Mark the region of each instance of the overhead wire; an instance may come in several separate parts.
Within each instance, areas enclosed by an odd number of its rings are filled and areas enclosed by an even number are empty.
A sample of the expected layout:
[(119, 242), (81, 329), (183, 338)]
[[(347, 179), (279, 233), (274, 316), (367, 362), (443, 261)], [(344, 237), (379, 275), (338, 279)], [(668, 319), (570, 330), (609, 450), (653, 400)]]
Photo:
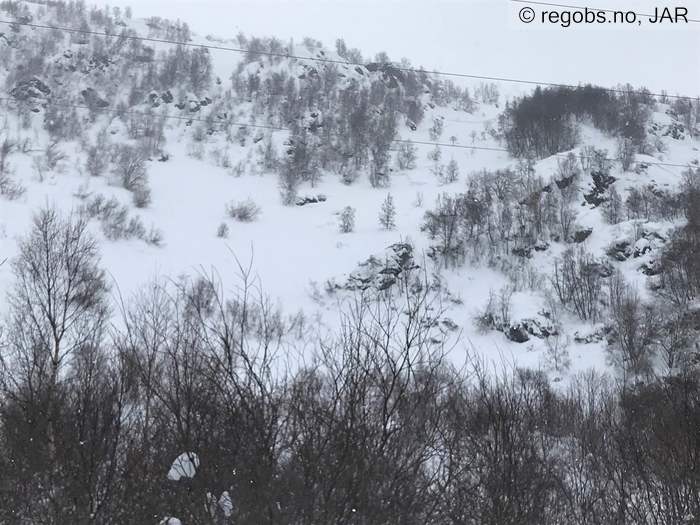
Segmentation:
[[(50, 101), (42, 104), (68, 108), (79, 109), (123, 115), (135, 115), (152, 118), (171, 119), (188, 122), (200, 122), (208, 124), (221, 124), (229, 126), (277, 131), (292, 132), (291, 128), (264, 124), (250, 123), (232, 121), (222, 118), (218, 120), (198, 117), (158, 113), (128, 109), (118, 109), (107, 107), (91, 107), (87, 105)], [(406, 139), (393, 139), (391, 143), (402, 144), (422, 145), (429, 146), (506, 153), (511, 154), (507, 148), (487, 146), (468, 145), (455, 143)], [(645, 161), (637, 161), (637, 164), (653, 165), (684, 168), (688, 169), (692, 164), (685, 164), (671, 163), (659, 161)], [(17, 100), (9, 97), (0, 97), (0, 102), (18, 102)], [(567, 158), (569, 153), (554, 153), (551, 157)], [(618, 159), (610, 158), (603, 159), (612, 162), (618, 162)], [(594, 158), (579, 154), (579, 158)], [(31, 107), (21, 108), (31, 112)]]
[[(246, 49), (237, 47), (181, 41), (176, 40), (134, 35), (123, 32), (118, 34), (106, 32), (21, 21), (0, 19), (0, 24), (30, 27), (29, 28), (59, 31), (96, 36), (139, 41), (238, 53), (242, 54), (266, 56), (291, 59), (304, 60), (341, 65), (367, 67), (366, 63), (348, 60), (343, 60), (317, 56), (313, 57), (280, 52)], [(409, 67), (391, 63), (391, 68), (398, 71), (449, 77), (513, 83), (528, 85), (568, 88), (574, 88), (581, 87), (572, 84), (530, 80), (503, 76), (491, 76), (468, 73), (451, 72)], [(640, 90), (617, 88), (598, 87), (602, 90), (620, 94), (633, 93), (651, 96), (678, 99), (696, 100), (698, 96), (672, 95), (664, 93), (656, 93)]]

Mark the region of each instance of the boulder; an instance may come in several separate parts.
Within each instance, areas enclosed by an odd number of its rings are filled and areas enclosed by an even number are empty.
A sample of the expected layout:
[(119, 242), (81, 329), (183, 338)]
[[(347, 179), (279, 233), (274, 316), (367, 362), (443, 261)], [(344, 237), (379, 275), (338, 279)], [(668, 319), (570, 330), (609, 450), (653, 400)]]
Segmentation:
[(98, 109), (109, 107), (109, 103), (101, 97), (95, 89), (89, 87), (82, 91), (81, 90), (81, 94), (89, 108), (93, 110)]
[(609, 199), (606, 196), (608, 188), (616, 181), (616, 178), (602, 172), (592, 172), (591, 175), (593, 186), (590, 192), (584, 194), (585, 203), (586, 202), (594, 207), (596, 207)]
[(591, 228), (588, 228), (584, 229), (580, 229), (574, 232), (573, 239), (574, 242), (579, 244), (584, 242), (591, 235), (593, 230)]
[(298, 206), (303, 206), (307, 204), (318, 203), (326, 201), (326, 196), (322, 194), (319, 194), (315, 196), (305, 196), (297, 198), (295, 204)]
[(526, 327), (520, 322), (511, 325), (505, 333), (506, 337), (510, 340), (517, 343), (523, 343), (529, 341), (530, 336)]
[(51, 89), (41, 80), (36, 77), (31, 77), (33, 78), (18, 83), (10, 92), (10, 95), (17, 100), (24, 101), (37, 98), (47, 98), (51, 93)]
[(622, 240), (614, 243), (608, 248), (606, 252), (608, 256), (620, 262), (627, 260), (632, 254), (630, 242), (626, 240)]

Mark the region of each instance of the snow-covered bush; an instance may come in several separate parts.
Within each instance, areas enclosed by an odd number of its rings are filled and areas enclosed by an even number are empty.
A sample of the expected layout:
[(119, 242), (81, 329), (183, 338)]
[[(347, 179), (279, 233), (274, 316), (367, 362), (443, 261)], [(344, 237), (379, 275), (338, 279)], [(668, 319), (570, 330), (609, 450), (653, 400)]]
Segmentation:
[(106, 156), (104, 151), (97, 146), (90, 146), (87, 150), (85, 168), (89, 175), (96, 177), (102, 175), (106, 170), (108, 166), (108, 157)]
[(148, 181), (148, 175), (146, 169), (146, 156), (140, 148), (127, 145), (123, 145), (117, 150), (113, 172), (118, 179), (122, 187), (133, 193), (133, 200), (135, 205), (140, 208), (148, 206), (151, 201), (151, 194)]
[(436, 163), (437, 163), (441, 160), (442, 156), (442, 152), (441, 148), (437, 145), (433, 149), (428, 152), (427, 158), (432, 161)]
[(445, 184), (449, 184), (457, 181), (459, 177), (459, 167), (457, 162), (452, 158), (444, 168), (440, 178), (441, 182)]
[(144, 208), (148, 207), (151, 203), (152, 199), (151, 195), (151, 191), (148, 185), (141, 184), (134, 189), (132, 193), (132, 198), (134, 205), (138, 208)]
[(431, 141), (437, 141), (441, 136), (443, 132), (444, 126), (444, 118), (436, 118), (433, 121), (433, 125), (429, 129), (429, 136)]
[(617, 191), (614, 185), (609, 188), (609, 195), (607, 201), (603, 203), (603, 213), (608, 223), (613, 224), (617, 224), (623, 220), (623, 204), (621, 196)]
[(396, 227), (395, 220), (396, 215), (396, 211), (393, 198), (390, 192), (385, 199), (382, 204), (380, 213), (379, 218), (379, 222), (383, 229), (387, 230), (391, 230)]
[(145, 241), (146, 243), (156, 247), (162, 246), (163, 240), (163, 236), (162, 231), (155, 227), (153, 225), (149, 230), (141, 239)]
[(617, 159), (620, 163), (622, 170), (626, 172), (629, 171), (635, 159), (636, 149), (634, 142), (628, 138), (619, 138), (617, 142)]
[(356, 209), (350, 206), (346, 206), (341, 212), (339, 218), (339, 231), (342, 233), (350, 233), (354, 231), (355, 225), (355, 221)]
[(114, 196), (108, 199), (102, 194), (97, 194), (85, 202), (80, 208), (80, 212), (84, 214), (89, 218), (95, 218), (99, 220), (104, 234), (109, 240), (126, 240), (135, 238), (156, 246), (162, 244), (162, 233), (153, 227), (148, 231), (139, 216), (131, 216), (128, 206), (121, 204)]
[(544, 365), (559, 375), (565, 373), (569, 368), (571, 364), (571, 360), (569, 350), (570, 342), (570, 337), (557, 331), (557, 333), (544, 338), (545, 346)]
[(61, 150), (57, 141), (53, 141), (46, 147), (44, 153), (47, 167), (50, 171), (56, 169), (59, 163), (67, 158), (67, 155)]
[(417, 149), (410, 141), (406, 142), (400, 142), (396, 156), (397, 167), (401, 170), (411, 170), (416, 167)]
[(576, 249), (570, 248), (559, 258), (555, 259), (553, 272), (549, 279), (553, 290), (561, 305), (569, 309), (581, 319), (595, 322), (599, 319), (603, 287), (603, 278), (607, 273), (606, 267), (599, 262), (589, 253), (582, 248)]
[(218, 238), (228, 238), (229, 232), (229, 225), (224, 222), (223, 222), (218, 226), (216, 234)]
[(0, 174), (0, 195), (10, 200), (15, 200), (21, 197), (26, 192), (26, 188), (20, 183), (11, 178), (8, 173)]
[(243, 201), (233, 202), (226, 205), (226, 212), (230, 218), (234, 219), (240, 222), (253, 222), (259, 217), (261, 210), (259, 206), (251, 199), (247, 199)]

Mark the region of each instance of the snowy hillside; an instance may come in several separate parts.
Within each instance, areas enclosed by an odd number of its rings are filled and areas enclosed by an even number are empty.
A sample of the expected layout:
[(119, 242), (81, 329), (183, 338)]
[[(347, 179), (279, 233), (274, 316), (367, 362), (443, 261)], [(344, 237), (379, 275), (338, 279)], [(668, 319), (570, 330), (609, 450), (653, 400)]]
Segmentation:
[[(456, 83), (380, 55), (369, 61), (340, 41), (334, 50), (310, 39), (299, 43), (241, 36), (227, 40), (193, 36), (185, 25), (161, 19), (132, 20), (127, 13), (54, 2), (2, 2), (0, 12), (18, 23), (0, 27), (0, 85), (4, 86), (0, 120), (0, 263), (0, 315), (9, 320), (4, 335), (19, 333), (18, 304), (39, 304), (22, 295), (41, 271), (20, 262), (30, 253), (41, 210), (55, 210), (64, 221), (85, 221), (104, 271), (105, 315), (98, 325), (116, 348), (138, 346), (132, 341), (187, 317), (194, 303), (205, 322), (193, 341), (245, 340), (250, 330), (257, 352), (245, 366), (266, 376), (272, 370), (292, 374), (312, 362), (333, 369), (324, 359), (354, 340), (350, 327), (368, 324), (391, 340), (403, 314), (421, 311), (427, 332), (408, 324), (405, 339), (426, 341), (420, 352), (443, 353), (455, 369), (477, 360), (488, 370), (515, 367), (540, 371), (563, 391), (590, 369), (640, 381), (656, 373), (674, 373), (698, 360), (696, 233), (700, 130), (698, 102), (624, 86), (613, 92), (593, 87), (526, 89), (475, 81)], [(212, 523), (229, 523), (233, 511), (229, 491), (240, 499), (253, 498), (251, 487), (206, 492)], [(188, 433), (176, 451), (162, 445), (161, 458), (196, 449), (196, 468), (211, 460)], [(241, 293), (266, 296), (251, 315), (240, 303), (215, 299)], [(167, 358), (144, 378), (133, 363), (133, 381), (144, 381), (146, 391), (171, 364)], [(134, 407), (129, 418), (150, 418), (134, 392), (119, 402)], [(153, 350), (154, 361), (182, 348), (170, 342)], [(54, 382), (73, 357), (55, 358)], [(138, 313), (154, 318), (134, 329)], [(187, 503), (154, 513), (168, 517)], [(169, 479), (196, 478), (194, 462), (187, 474)], [(232, 373), (222, 358), (216, 373)], [(73, 33), (45, 26), (81, 28)], [(296, 523), (324, 523), (321, 516)], [(155, 318), (167, 311), (172, 321)], [(163, 444), (153, 436), (154, 450)]]
[[(251, 40), (249, 55), (94, 36), (72, 35), (19, 25), (4, 33), (5, 83), (14, 99), (5, 104), (3, 139), (16, 145), (6, 157), (12, 180), (27, 191), (13, 200), (3, 198), (2, 217), (3, 257), (13, 258), (16, 239), (29, 229), (32, 215), (46, 203), (67, 211), (91, 206), (96, 198), (113, 199), (143, 225), (142, 239), (111, 239), (97, 216), (90, 225), (101, 239), (102, 262), (126, 297), (150, 279), (216, 269), (225, 283), (233, 282), (237, 269), (235, 258), (252, 265), (266, 292), (290, 314), (300, 311), (333, 327), (337, 322), (337, 297), (325, 295), (326, 283), (342, 281), (370, 256), (380, 256), (393, 243), (410, 241), (417, 259), (424, 259), (431, 242), (421, 230), (426, 209), (432, 209), (438, 195), (461, 193), (480, 170), (515, 169), (517, 162), (508, 153), (487, 149), (504, 147), (496, 129), (504, 101), (498, 99), (497, 86), (477, 86), (478, 97), (469, 99), (469, 91), (449, 93), (439, 79), (382, 66), (343, 65), (344, 58), (312, 41), (291, 48), (280, 43)], [(350, 175), (356, 181), (347, 185), (346, 164), (317, 166), (318, 173), (295, 189), (297, 198), (322, 194), (327, 200), (305, 206), (283, 205), (274, 165), (290, 143), (289, 121), (275, 111), (286, 90), (334, 90), (310, 105), (319, 109), (302, 117), (302, 126), (323, 128), (339, 100), (350, 90), (385, 90), (374, 97), (386, 97), (392, 88), (400, 93), (395, 139), (441, 143), (438, 162), (430, 159), (435, 146), (416, 144), (413, 168), (400, 170), (395, 157), (403, 142), (391, 143), (386, 164), (392, 175), (373, 189), (368, 166)], [(454, 348), (452, 358), (459, 363), (469, 347), (487, 356), (537, 367), (542, 365), (544, 343), (536, 336), (523, 345), (493, 331), (477, 332), (472, 319), (486, 306), (489, 296), (514, 285), (512, 323), (537, 317), (546, 308), (542, 286), (531, 288), (513, 282), (513, 272), (537, 272), (544, 282), (553, 261), (567, 245), (556, 241), (527, 259), (511, 255), (445, 269), (425, 258), (428, 271), (442, 274), (444, 288), (460, 303), (451, 305), (446, 314), (461, 330), (463, 341)], [(669, 104), (657, 104), (649, 120), (657, 150), (636, 157), (640, 172), (622, 172), (617, 163), (610, 168), (614, 187), (623, 200), (630, 189), (648, 186), (677, 192), (683, 168), (642, 164), (646, 161), (664, 161), (680, 165), (697, 163), (699, 142), (686, 132), (675, 138), (666, 131), (679, 124), (669, 113)], [(646, 230), (658, 232), (663, 239), (678, 221), (606, 223), (599, 207), (573, 206), (575, 228), (593, 230), (583, 246), (595, 256), (606, 260), (605, 251), (615, 242), (635, 243)], [(151, 203), (136, 207), (112, 172), (116, 154), (107, 152), (119, 144), (144, 144), (150, 149), (143, 165), (149, 180)], [(194, 43), (205, 42), (164, 21), (141, 22), (101, 16), (92, 15), (96, 30), (161, 38), (186, 36)], [(616, 141), (585, 122), (573, 154), (580, 155), (590, 145), (615, 155)], [(604, 364), (604, 345), (572, 343), (573, 371)], [(260, 217), (248, 224), (228, 218), (226, 205), (251, 199), (260, 209)], [(638, 270), (654, 253), (620, 262), (608, 261), (644, 290), (646, 277)], [(30, 4), (27, 19), (48, 25), (65, 23), (60, 11)], [(545, 181), (557, 175), (561, 154), (535, 162), (530, 169)], [(396, 209), (395, 228), (383, 230), (377, 219), (386, 195), (392, 195)], [(357, 211), (354, 232), (339, 234), (338, 213), (348, 205)], [(566, 336), (593, 330), (568, 317), (562, 320)], [(254, 54), (258, 50), (334, 61), (326, 62)], [(592, 180), (584, 176), (572, 201), (580, 204)], [(445, 168), (453, 160), (454, 179), (446, 183), (434, 171)], [(41, 57), (20, 57), (35, 42), (44, 42)], [(5, 290), (13, 279), (9, 264), (0, 269), (0, 283)], [(44, 74), (36, 76), (18, 66), (43, 61)], [(51, 92), (25, 94), (34, 78)], [(325, 141), (340, 129), (316, 134), (314, 140)], [(91, 173), (90, 152), (103, 159)], [(218, 228), (226, 228), (228, 235), (217, 237)]]

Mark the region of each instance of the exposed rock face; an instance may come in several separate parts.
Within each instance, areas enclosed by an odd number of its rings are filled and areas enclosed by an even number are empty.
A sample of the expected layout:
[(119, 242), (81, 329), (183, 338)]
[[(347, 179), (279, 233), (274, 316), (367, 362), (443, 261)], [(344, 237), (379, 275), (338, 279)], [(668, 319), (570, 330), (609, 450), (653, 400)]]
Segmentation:
[(511, 325), (505, 333), (506, 337), (513, 342), (522, 343), (529, 341), (530, 337), (526, 328), (522, 323), (518, 323)]
[(512, 254), (518, 256), (518, 257), (529, 258), (532, 256), (532, 251), (531, 247), (527, 246), (522, 246), (520, 247), (516, 247), (511, 250)]
[(149, 93), (148, 98), (148, 102), (153, 108), (157, 108), (162, 104), (169, 104), (173, 102), (174, 98), (169, 89), (164, 92), (160, 94), (155, 91)]
[(685, 140), (685, 130), (684, 125), (678, 122), (674, 122), (669, 125), (667, 129), (663, 135), (668, 136), (676, 140)]
[(573, 241), (576, 243), (582, 243), (591, 235), (593, 230), (589, 228), (585, 229), (582, 229), (575, 231), (573, 237)]
[(637, 240), (634, 244), (633, 256), (636, 258), (640, 257), (650, 252), (655, 252), (661, 250), (666, 243), (666, 238), (662, 235), (654, 231), (645, 231), (640, 239)]
[(32, 99), (42, 99), (48, 97), (51, 93), (51, 89), (41, 80), (36, 77), (31, 77), (33, 78), (18, 83), (10, 92), (10, 95), (14, 98), (21, 101), (26, 101)]
[(109, 106), (109, 102), (100, 97), (98, 93), (95, 89), (91, 88), (87, 88), (81, 92), (81, 93), (86, 103), (90, 109), (99, 109), (104, 108)]
[(307, 204), (319, 203), (324, 202), (328, 199), (324, 194), (319, 194), (315, 196), (306, 196), (300, 197), (296, 200), (295, 204), (298, 206), (303, 206)]
[(616, 178), (601, 172), (592, 172), (591, 175), (593, 186), (590, 192), (584, 195), (585, 201), (595, 207), (596, 207), (609, 199), (606, 196), (608, 188), (616, 181)]
[(511, 249), (511, 253), (517, 256), (527, 258), (531, 258), (534, 251), (539, 252), (543, 252), (549, 249), (550, 246), (549, 243), (540, 240), (531, 245), (524, 245), (516, 247)]
[(104, 71), (113, 63), (107, 55), (94, 55), (89, 58), (85, 73), (86, 72), (90, 72), (95, 70)]
[(574, 341), (581, 344), (588, 344), (597, 343), (606, 340), (608, 335), (610, 331), (609, 327), (599, 325), (593, 328), (587, 333), (582, 333), (577, 330), (574, 334)]
[(414, 261), (412, 244), (404, 243), (396, 243), (387, 248), (383, 258), (372, 256), (360, 264), (360, 268), (350, 275), (344, 287), (349, 290), (363, 290), (371, 288), (378, 290), (385, 290), (394, 285), (405, 272), (418, 268)]
[[(191, 99), (175, 104), (175, 108), (182, 110), (186, 109), (191, 113), (196, 113), (200, 111), (202, 107), (204, 107), (212, 103), (212, 99), (208, 97), (204, 97), (204, 98), (200, 100), (196, 99)], [(172, 94), (169, 98), (172, 102)]]
[(550, 321), (544, 318), (527, 318), (512, 322), (509, 326), (505, 327), (501, 330), (509, 340), (519, 343), (523, 343), (529, 341), (531, 337), (535, 337), (539, 339), (543, 339), (558, 334), (557, 330)]
[(662, 249), (666, 242), (666, 238), (662, 235), (655, 231), (652, 230), (648, 231), (643, 231), (640, 237), (634, 242), (628, 239), (621, 239), (612, 243), (606, 252), (609, 257), (618, 261), (622, 262), (631, 258), (640, 258), (647, 254), (657, 252)]
[(386, 83), (389, 88), (397, 88), (405, 82), (405, 75), (403, 71), (390, 63), (371, 63), (364, 66), (371, 72), (382, 72), (382, 80)]
[(630, 245), (630, 241), (625, 240), (614, 242), (609, 248), (606, 253), (610, 257), (620, 262), (627, 260), (632, 254), (632, 250)]
[(571, 176), (558, 179), (554, 181), (560, 190), (564, 189), (568, 187), (572, 184), (576, 177), (576, 175), (571, 175)]

